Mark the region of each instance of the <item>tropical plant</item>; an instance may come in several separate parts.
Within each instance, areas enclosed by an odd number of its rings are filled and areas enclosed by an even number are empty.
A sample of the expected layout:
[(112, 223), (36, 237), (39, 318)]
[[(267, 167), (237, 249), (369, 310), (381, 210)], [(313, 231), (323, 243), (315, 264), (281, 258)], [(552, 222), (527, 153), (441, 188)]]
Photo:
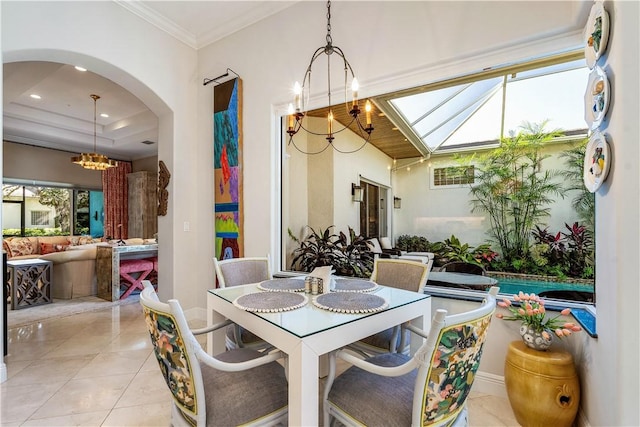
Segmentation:
[(559, 172), (551, 170), (540, 171), (540, 165), (548, 156), (541, 154), (542, 148), (553, 138), (561, 135), (560, 131), (545, 132), (546, 121), (539, 124), (525, 122), (517, 135), (503, 139), (499, 147), (479, 156), (474, 155), (462, 157), (461, 161), (466, 162), (477, 161), (475, 183), (471, 185), (472, 205), (472, 212), (481, 211), (488, 213), (490, 224), (489, 234), (496, 243), (505, 262), (510, 263), (514, 260), (527, 259), (529, 250), (530, 233), (534, 225), (540, 223), (541, 219), (549, 215), (549, 206), (554, 200), (553, 196), (563, 197), (561, 184), (554, 179)]
[(429, 242), (426, 237), (420, 236), (416, 236), (402, 235), (397, 238), (395, 246), (399, 249), (403, 251), (412, 252), (429, 252)]
[(293, 251), (292, 270), (310, 272), (316, 267), (333, 266), (337, 275), (369, 278), (373, 267), (374, 256), (367, 244), (365, 238), (356, 234), (353, 229), (349, 226), (349, 238), (343, 233), (335, 234), (331, 231), (333, 225), (324, 230), (320, 229), (316, 232), (313, 228), (307, 227), (310, 232), (304, 240), (297, 239), (289, 229), (287, 234), (300, 246)]
[(453, 235), (449, 238), (444, 240), (445, 249), (444, 256), (449, 262), (458, 261), (476, 264), (478, 264), (472, 251), (473, 248), (467, 243), (462, 244), (456, 236)]
[(592, 235), (586, 227), (575, 222), (573, 225), (564, 224), (568, 232), (561, 232), (567, 242), (568, 250), (567, 254), (568, 274), (575, 277), (585, 277), (585, 271), (589, 265), (590, 256), (593, 252), (593, 242)]
[(588, 139), (584, 139), (579, 143), (564, 151), (559, 155), (564, 158), (566, 167), (560, 172), (565, 182), (565, 191), (576, 193), (572, 201), (572, 206), (578, 216), (592, 235), (595, 229), (595, 194), (590, 192), (584, 184), (583, 178), (584, 158)]

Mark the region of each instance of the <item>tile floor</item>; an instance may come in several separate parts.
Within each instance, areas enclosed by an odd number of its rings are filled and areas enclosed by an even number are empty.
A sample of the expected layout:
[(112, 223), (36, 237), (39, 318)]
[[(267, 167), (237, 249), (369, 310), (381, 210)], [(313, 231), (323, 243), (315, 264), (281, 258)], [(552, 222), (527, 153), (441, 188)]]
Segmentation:
[[(170, 426), (170, 395), (158, 370), (139, 304), (129, 304), (50, 320), (8, 330), (9, 354), (5, 359), (9, 378), (1, 386), (1, 405), (0, 420), (1, 426)], [(470, 426), (517, 426), (507, 400), (473, 392), (469, 404)], [(195, 327), (205, 326), (202, 321), (191, 325)]]

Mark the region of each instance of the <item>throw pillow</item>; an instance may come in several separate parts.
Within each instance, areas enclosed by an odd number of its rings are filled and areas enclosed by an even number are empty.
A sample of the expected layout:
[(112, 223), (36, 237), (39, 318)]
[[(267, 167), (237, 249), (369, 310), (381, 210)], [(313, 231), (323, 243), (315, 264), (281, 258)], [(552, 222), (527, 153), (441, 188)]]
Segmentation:
[(393, 249), (391, 242), (389, 237), (380, 237), (379, 240), (382, 249)]
[(68, 240), (70, 245), (74, 246), (78, 245), (82, 245), (94, 243), (98, 243), (102, 240), (98, 239), (94, 239), (93, 237), (89, 236), (72, 236), (68, 238)]
[(33, 254), (35, 251), (32, 241), (28, 238), (13, 238), (8, 243), (9, 253), (10, 257), (13, 257)]
[(378, 254), (382, 253), (382, 250), (380, 246), (377, 238), (374, 238), (367, 240), (367, 243), (373, 253), (378, 253)]
[(40, 243), (40, 253), (44, 255), (45, 254), (46, 254), (65, 251), (68, 246), (68, 245), (61, 244), (45, 243)]

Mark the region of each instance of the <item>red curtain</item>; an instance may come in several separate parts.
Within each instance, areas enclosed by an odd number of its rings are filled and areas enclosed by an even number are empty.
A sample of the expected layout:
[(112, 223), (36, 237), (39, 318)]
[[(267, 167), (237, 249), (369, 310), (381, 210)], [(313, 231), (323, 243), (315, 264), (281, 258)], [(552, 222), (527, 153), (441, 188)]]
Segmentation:
[(131, 163), (118, 161), (118, 166), (107, 169), (102, 172), (102, 181), (104, 200), (104, 210), (105, 214), (104, 223), (104, 237), (112, 239), (124, 239), (128, 238), (128, 185), (127, 176), (131, 171)]

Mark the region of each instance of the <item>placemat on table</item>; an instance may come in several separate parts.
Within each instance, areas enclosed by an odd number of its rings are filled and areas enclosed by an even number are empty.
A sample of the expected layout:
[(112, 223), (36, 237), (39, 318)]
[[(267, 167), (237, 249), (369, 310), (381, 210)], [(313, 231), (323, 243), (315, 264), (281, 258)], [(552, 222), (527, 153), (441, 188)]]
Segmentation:
[(374, 282), (368, 280), (354, 279), (335, 279), (335, 285), (334, 292), (371, 292), (377, 289), (378, 285)]
[(313, 302), (317, 307), (327, 310), (342, 313), (354, 314), (371, 313), (385, 309), (388, 305), (387, 301), (382, 297), (375, 295), (366, 293), (344, 292), (337, 292), (319, 295)]
[(277, 278), (264, 281), (259, 283), (257, 287), (262, 290), (272, 292), (278, 291), (291, 292), (303, 292), (305, 285), (303, 278)]
[(243, 295), (235, 299), (233, 304), (237, 307), (247, 311), (267, 313), (280, 312), (292, 310), (302, 307), (308, 302), (308, 298), (303, 294), (291, 292), (259, 292)]

